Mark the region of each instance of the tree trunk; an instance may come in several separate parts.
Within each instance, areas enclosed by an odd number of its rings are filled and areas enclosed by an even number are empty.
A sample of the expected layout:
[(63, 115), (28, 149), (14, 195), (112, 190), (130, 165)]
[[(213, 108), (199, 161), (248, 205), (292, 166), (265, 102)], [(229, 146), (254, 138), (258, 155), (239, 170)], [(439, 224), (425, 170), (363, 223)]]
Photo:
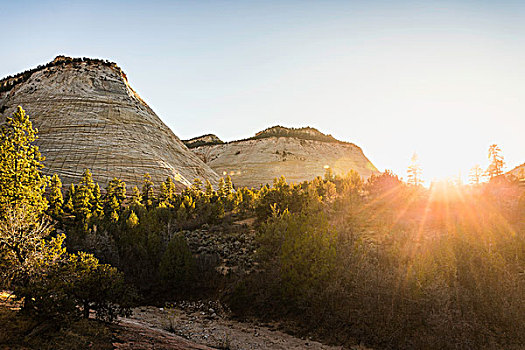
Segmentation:
[(89, 306), (89, 302), (84, 302), (83, 313), (84, 318), (89, 318), (89, 314), (90, 310)]

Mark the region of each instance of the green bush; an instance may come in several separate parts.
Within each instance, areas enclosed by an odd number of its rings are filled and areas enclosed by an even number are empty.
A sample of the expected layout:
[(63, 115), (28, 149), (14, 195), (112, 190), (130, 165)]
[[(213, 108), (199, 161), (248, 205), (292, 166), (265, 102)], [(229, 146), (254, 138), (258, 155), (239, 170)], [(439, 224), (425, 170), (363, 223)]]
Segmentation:
[(161, 259), (159, 267), (160, 277), (166, 289), (170, 289), (177, 293), (177, 290), (184, 290), (190, 287), (195, 271), (195, 264), (194, 259), (185, 238), (181, 235), (177, 233), (170, 241)]

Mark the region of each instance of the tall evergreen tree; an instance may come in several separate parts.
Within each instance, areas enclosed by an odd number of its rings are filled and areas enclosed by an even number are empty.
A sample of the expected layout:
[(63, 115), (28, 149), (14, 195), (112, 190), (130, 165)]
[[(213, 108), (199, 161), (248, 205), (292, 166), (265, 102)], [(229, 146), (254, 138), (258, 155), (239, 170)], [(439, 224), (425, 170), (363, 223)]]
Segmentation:
[(174, 182), (171, 177), (168, 177), (165, 182), (166, 184), (168, 196), (168, 200), (173, 201), (174, 197), (176, 193), (176, 187)]
[(127, 227), (132, 228), (136, 227), (139, 223), (139, 219), (137, 215), (135, 214), (133, 210), (131, 210), (131, 211), (127, 219), (126, 218), (126, 223)]
[(168, 189), (165, 182), (162, 182), (160, 186), (159, 195), (159, 201), (158, 206), (161, 207), (169, 207), (169, 196)]
[(33, 211), (38, 215), (42, 214), (47, 207), (47, 202), (44, 196), (47, 181), (47, 177), (43, 176), (40, 171), (43, 167), (42, 161), (45, 159), (40, 153), (38, 147), (33, 144), (37, 137), (37, 130), (33, 128), (32, 124), (28, 116), (23, 109), (19, 106), (16, 112), (10, 117), (6, 117), (6, 123), (1, 126), (0, 131), (0, 216), (2, 216), (7, 208), (17, 206), (24, 206), (26, 210)]
[(93, 195), (91, 205), (92, 213), (97, 216), (99, 216), (103, 211), (103, 205), (101, 193), (99, 184), (97, 183), (96, 183), (93, 191)]
[(147, 207), (145, 208), (149, 209), (153, 206), (154, 198), (153, 188), (154, 186), (153, 182), (151, 180), (151, 176), (147, 172), (144, 176), (143, 184), (142, 189), (142, 203)]
[(469, 179), (470, 183), (476, 185), (480, 183), (483, 175), (483, 171), (481, 167), (479, 165), (475, 165), (470, 171), (469, 175)]
[(503, 174), (503, 168), (504, 164), (503, 157), (501, 154), (501, 150), (497, 144), (492, 144), (489, 148), (488, 153), (488, 157), (490, 161), (489, 167), (486, 172), (490, 179), (492, 180), (493, 178)]
[(82, 176), (78, 187), (84, 187), (88, 188), (91, 192), (94, 190), (95, 186), (95, 184), (93, 180), (91, 171), (89, 169), (85, 169)]
[(225, 187), (225, 193), (227, 196), (233, 193), (234, 190), (232, 180), (230, 176), (227, 176), (225, 180), (225, 184), (224, 189)]
[(92, 177), (91, 172), (86, 168), (76, 189), (75, 196), (73, 197), (73, 201), (74, 213), (78, 220), (85, 222), (90, 216), (92, 211), (92, 207), (94, 200), (94, 196), (93, 192), (95, 187)]
[(63, 214), (63, 210), (62, 208), (64, 201), (62, 193), (62, 184), (60, 179), (57, 174), (54, 174), (51, 179), (50, 184), (49, 204), (47, 213), (52, 217), (56, 219), (60, 218)]
[(159, 197), (159, 206), (166, 207), (172, 207), (176, 190), (175, 184), (171, 178), (172, 177), (168, 177), (160, 186)]
[(141, 195), (140, 191), (137, 186), (132, 187), (132, 191), (130, 203), (131, 208), (135, 209), (141, 207), (143, 207)]
[(108, 184), (106, 188), (106, 192), (104, 198), (104, 203), (103, 207), (105, 217), (109, 219), (114, 222), (118, 221), (118, 220), (122, 206), (126, 198), (126, 187), (125, 182), (117, 178), (113, 178)]
[(119, 219), (120, 205), (116, 197), (112, 196), (105, 200), (104, 207), (104, 215), (109, 221), (113, 222), (117, 222)]
[(225, 197), (226, 197), (227, 193), (226, 192), (226, 188), (224, 178), (220, 178), (218, 183), (218, 187), (217, 192), (218, 196), (222, 198)]
[(411, 185), (418, 186), (422, 185), (422, 171), (421, 166), (420, 166), (418, 161), (418, 157), (416, 153), (414, 153), (411, 159), (411, 163), (409, 166), (407, 170), (407, 183)]
[(214, 193), (214, 190), (212, 185), (210, 181), (208, 180), (206, 180), (205, 191), (205, 195), (208, 197), (212, 197)]
[(76, 192), (76, 188), (74, 184), (71, 184), (69, 188), (66, 193), (63, 206), (63, 211), (69, 214), (71, 214), (74, 212), (73, 199), (75, 196)]
[(111, 197), (115, 197), (119, 204), (120, 205), (122, 205), (126, 198), (126, 186), (125, 182), (117, 178), (113, 178), (112, 180), (108, 182), (108, 184), (106, 188), (106, 192), (105, 197), (109, 199)]
[(198, 178), (195, 178), (191, 186), (191, 190), (193, 194), (195, 197), (200, 196), (202, 192), (202, 188), (203, 184), (202, 180)]

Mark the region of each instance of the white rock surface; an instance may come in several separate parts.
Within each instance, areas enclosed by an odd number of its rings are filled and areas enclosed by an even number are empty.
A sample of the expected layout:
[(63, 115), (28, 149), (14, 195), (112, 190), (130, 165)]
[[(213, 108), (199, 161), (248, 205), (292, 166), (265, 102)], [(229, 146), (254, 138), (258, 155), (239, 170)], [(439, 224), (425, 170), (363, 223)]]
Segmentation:
[[(128, 186), (141, 185), (145, 173), (149, 172), (154, 183), (158, 185), (170, 175), (180, 187), (190, 184), (195, 178), (207, 179), (216, 184), (218, 178), (217, 174), (192, 153), (159, 118), (129, 85), (126, 76), (116, 64), (93, 60), (74, 62), (70, 59), (58, 56), (54, 62), (33, 72), (29, 78), (7, 91), (0, 92), (0, 110), (4, 116), (11, 115), (19, 104), (24, 108), (39, 131), (38, 145), (42, 154), (46, 157), (44, 172), (48, 174), (58, 173), (65, 185), (78, 181), (85, 168), (92, 170), (94, 178), (103, 188), (114, 176), (124, 180)], [(0, 84), (6, 86), (5, 78)]]
[(236, 186), (258, 187), (267, 183), (272, 184), (274, 178), (284, 175), (288, 182), (300, 182), (324, 175), (327, 167), (331, 168), (335, 174), (346, 175), (351, 169), (355, 170), (365, 179), (377, 171), (376, 167), (370, 162), (359, 147), (353, 144), (340, 142), (328, 142), (290, 137), (270, 137), (258, 139), (251, 139), (215, 145), (205, 145), (191, 149), (207, 164), (221, 176), (230, 175)]

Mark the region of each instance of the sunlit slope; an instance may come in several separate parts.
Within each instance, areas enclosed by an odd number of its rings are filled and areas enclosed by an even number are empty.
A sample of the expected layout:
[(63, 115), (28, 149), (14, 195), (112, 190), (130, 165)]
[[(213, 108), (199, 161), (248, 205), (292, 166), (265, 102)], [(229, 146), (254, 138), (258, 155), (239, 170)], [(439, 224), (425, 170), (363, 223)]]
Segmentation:
[(367, 178), (378, 170), (364, 154), (360, 147), (353, 144), (339, 141), (312, 128), (292, 129), (280, 127), (275, 127), (266, 130), (249, 139), (220, 144), (211, 144), (199, 146), (192, 149), (206, 163), (220, 175), (230, 175), (234, 183), (238, 186), (256, 187), (268, 183), (272, 183), (274, 178), (284, 175), (289, 182), (300, 182), (324, 175), (327, 168), (331, 168), (334, 174), (345, 175), (351, 170), (357, 171), (363, 178)]
[(85, 168), (92, 170), (95, 181), (103, 185), (114, 177), (122, 179), (129, 185), (141, 185), (144, 173), (150, 173), (154, 183), (159, 184), (169, 176), (175, 181), (179, 188), (189, 185), (195, 178), (207, 179), (214, 183), (218, 180), (218, 175), (191, 152), (185, 146), (130, 86), (124, 73), (115, 63), (91, 59), (75, 59), (59, 56), (51, 63), (0, 81), (0, 112), (5, 116), (10, 115), (19, 104), (27, 111), (39, 133), (38, 145), (42, 154), (46, 157), (44, 173), (49, 174), (57, 173), (66, 185), (78, 181)]
[(520, 165), (511, 170), (506, 174), (511, 175), (512, 175), (516, 177), (521, 180), (525, 180), (525, 163), (524, 163)]

